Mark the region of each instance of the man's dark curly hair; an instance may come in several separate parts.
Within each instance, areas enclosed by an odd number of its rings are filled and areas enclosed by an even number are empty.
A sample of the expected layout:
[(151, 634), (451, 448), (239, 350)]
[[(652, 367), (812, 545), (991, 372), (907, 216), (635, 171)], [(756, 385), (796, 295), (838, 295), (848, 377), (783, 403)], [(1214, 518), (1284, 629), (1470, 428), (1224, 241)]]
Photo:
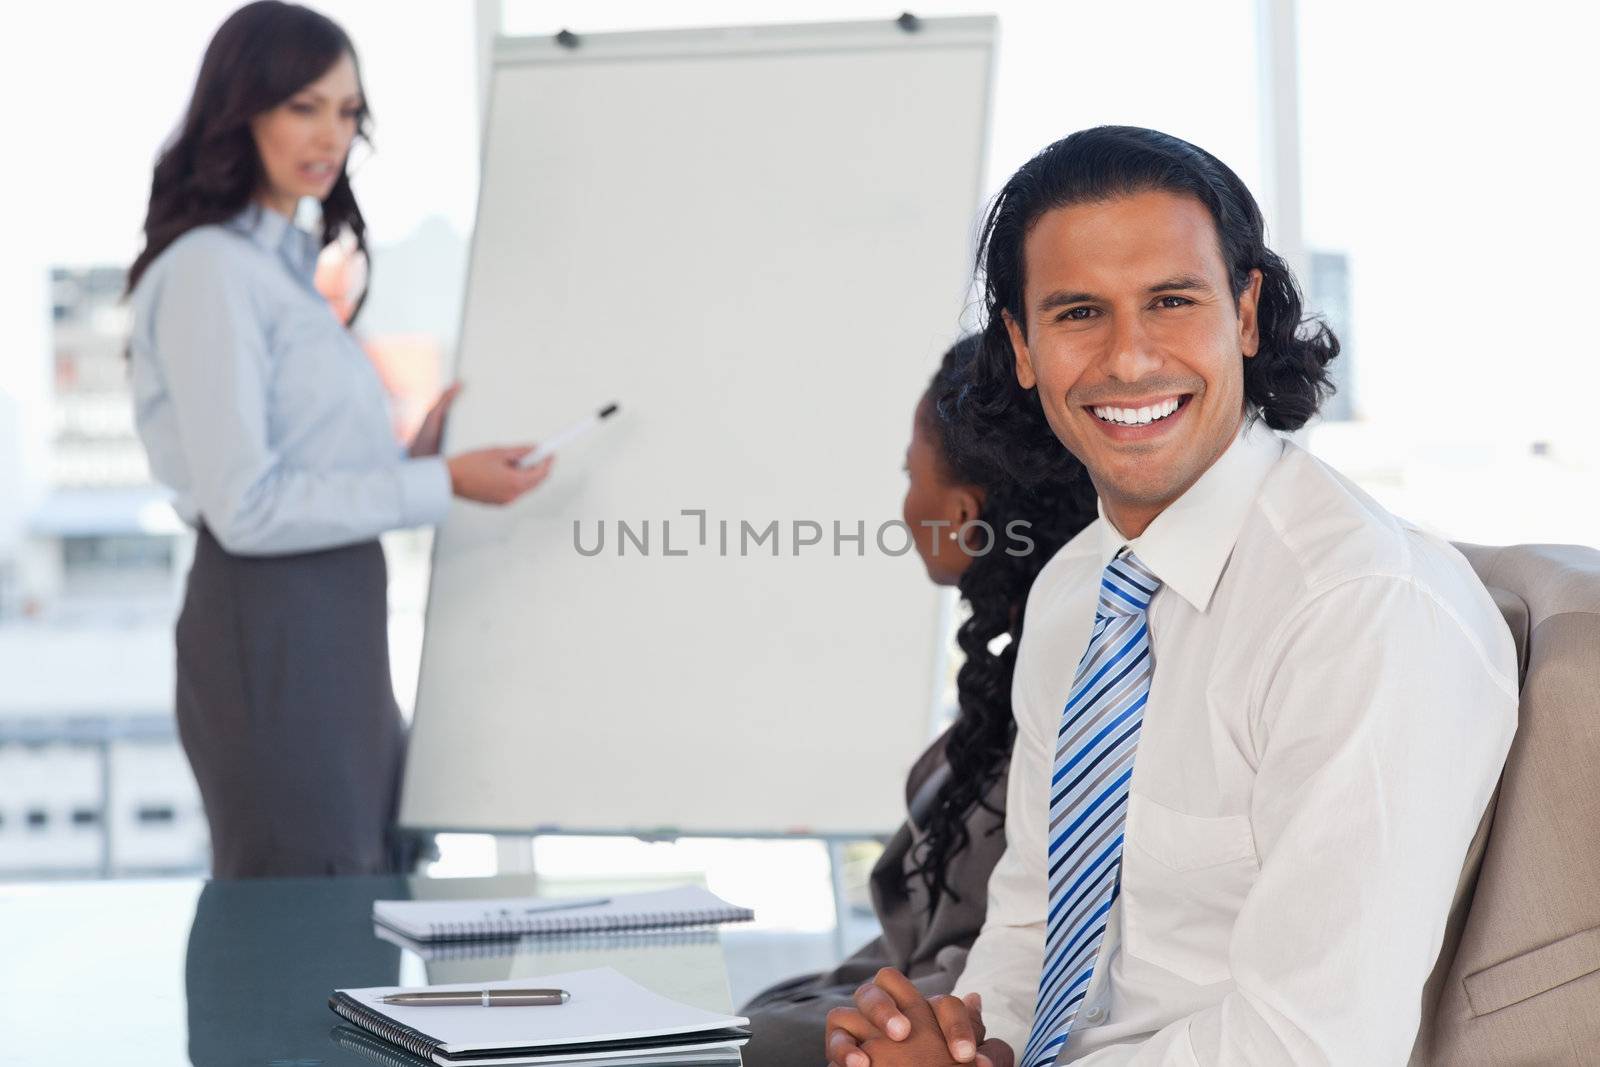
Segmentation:
[[(925, 834), (906, 877), (919, 876), (927, 888), (930, 909), (945, 895), (960, 900), (944, 879), (949, 859), (970, 843), (967, 819), (977, 805), (997, 816), (991, 834), (1003, 828), (1003, 814), (983, 798), (1008, 764), (1014, 733), (1011, 684), (1027, 595), (1039, 571), (1056, 551), (1097, 516), (1095, 492), (1081, 464), (1046, 431), (1050, 455), (1049, 471), (1027, 488), (1011, 478), (1008, 451), (1034, 445), (995, 440), (989, 425), (966, 399), (981, 353), (982, 337), (974, 333), (947, 351), (929, 386), (923, 412), (947, 478), (983, 491), (980, 517), (995, 532), (989, 553), (974, 556), (957, 585), (972, 612), (958, 630), (957, 641), (966, 658), (957, 675), (959, 713), (947, 737), (945, 754), (951, 773), (937, 794), (924, 828)], [(1030, 550), (1022, 554), (1023, 541), (1010, 537), (1007, 525), (1020, 521), (1027, 525), (1013, 528), (1034, 542)], [(1005, 634), (1011, 639), (1001, 649), (991, 651), (990, 644)]]
[(1158, 190), (1195, 198), (1211, 213), (1235, 301), (1248, 285), (1252, 269), (1263, 273), (1258, 312), (1260, 346), (1256, 356), (1244, 360), (1244, 392), (1247, 410), (1276, 430), (1297, 430), (1312, 417), (1333, 388), (1326, 366), (1339, 353), (1339, 342), (1322, 321), (1303, 315), (1301, 294), (1288, 265), (1265, 245), (1263, 216), (1252, 194), (1232, 170), (1206, 151), (1176, 137), (1143, 127), (1103, 126), (1080, 131), (1052, 144), (1023, 165), (1007, 182), (989, 207), (977, 255), (986, 317), (983, 357), (975, 371), (973, 400), (984, 418), (994, 421), (996, 435), (1018, 443), (1036, 442), (1037, 450), (1022, 449), (1011, 474), (1028, 484), (1054, 470), (1057, 454), (1035, 390), (1023, 390), (1015, 381), (1013, 353), (1002, 313), (1007, 312), (1026, 333), (1024, 247), (1027, 235), (1042, 214), (1058, 208)]

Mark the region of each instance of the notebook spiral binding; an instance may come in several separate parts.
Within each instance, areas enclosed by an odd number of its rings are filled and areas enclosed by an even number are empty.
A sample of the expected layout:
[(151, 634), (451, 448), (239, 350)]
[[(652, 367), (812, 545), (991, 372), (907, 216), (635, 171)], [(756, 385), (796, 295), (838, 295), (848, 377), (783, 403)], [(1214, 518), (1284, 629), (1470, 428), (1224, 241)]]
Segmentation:
[(341, 1048), (355, 1051), (385, 1067), (432, 1067), (432, 1061), (423, 1059), (411, 1054), (403, 1049), (387, 1045), (357, 1029), (341, 1025), (335, 1027), (330, 1034), (331, 1039)]
[(752, 919), (754, 914), (750, 909), (730, 908), (724, 909), (695, 909), (661, 912), (626, 913), (583, 917), (561, 916), (541, 916), (489, 921), (429, 923), (429, 940), (460, 940), (515, 937), (527, 934), (580, 934), (655, 928), (688, 927)]
[(369, 1009), (364, 1005), (345, 994), (336, 994), (329, 999), (330, 1008), (344, 1018), (394, 1044), (430, 1061), (433, 1053), (441, 1044), (435, 1039), (413, 1028), (405, 1026)]
[(415, 941), (376, 923), (374, 930), (376, 936), (430, 961), (445, 961), (485, 958), (504, 958), (529, 953), (545, 954), (571, 952), (610, 951), (695, 945), (715, 945), (719, 943), (719, 931), (705, 926), (599, 931), (545, 936), (531, 935), (496, 940), (490, 939)]

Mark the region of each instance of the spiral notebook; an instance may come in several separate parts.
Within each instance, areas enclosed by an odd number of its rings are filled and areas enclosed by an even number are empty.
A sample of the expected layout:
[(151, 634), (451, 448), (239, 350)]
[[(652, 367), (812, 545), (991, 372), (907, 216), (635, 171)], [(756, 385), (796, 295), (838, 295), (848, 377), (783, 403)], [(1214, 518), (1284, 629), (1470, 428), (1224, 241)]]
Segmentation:
[(722, 1053), (742, 1045), (749, 1038), (748, 1019), (695, 1008), (652, 992), (609, 967), (508, 980), (428, 987), (435, 990), (533, 987), (565, 989), (571, 995), (568, 1003), (546, 1007), (409, 1007), (384, 1004), (381, 997), (399, 991), (399, 986), (336, 990), (328, 1007), (352, 1024), (409, 1053), (443, 1067), (501, 1064), (609, 1063), (646, 1057), (662, 1062), (693, 1062), (690, 1053)]
[(717, 930), (705, 926), (533, 935), (515, 938), (425, 942), (413, 939), (379, 923), (374, 923), (374, 936), (411, 952), (424, 961), (475, 959), (570, 953), (590, 951), (607, 952), (669, 948), (687, 945), (716, 947), (719, 943)]
[(703, 887), (692, 885), (663, 890), (616, 895), (601, 901), (574, 906), (557, 898), (510, 898), (438, 901), (374, 901), (373, 920), (418, 942), (457, 941), (707, 925), (752, 920), (753, 911), (732, 905)]

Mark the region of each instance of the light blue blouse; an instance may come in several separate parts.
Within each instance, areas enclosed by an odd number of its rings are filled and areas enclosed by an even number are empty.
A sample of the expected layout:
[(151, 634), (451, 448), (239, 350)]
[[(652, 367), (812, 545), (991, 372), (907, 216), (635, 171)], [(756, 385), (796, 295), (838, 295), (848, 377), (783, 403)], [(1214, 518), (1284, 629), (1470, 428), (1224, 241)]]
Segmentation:
[(153, 262), (132, 294), (132, 380), (137, 428), (156, 478), (175, 492), (174, 508), (189, 525), (205, 524), (225, 549), (238, 554), (265, 555), (310, 551), (367, 540), (386, 530), (441, 521), (452, 499), (448, 471), (442, 457), (408, 458), (392, 436), (387, 400), (377, 370), (311, 283), (318, 250), (316, 239), (276, 212), (253, 205), (227, 224), (198, 227), (181, 236)]

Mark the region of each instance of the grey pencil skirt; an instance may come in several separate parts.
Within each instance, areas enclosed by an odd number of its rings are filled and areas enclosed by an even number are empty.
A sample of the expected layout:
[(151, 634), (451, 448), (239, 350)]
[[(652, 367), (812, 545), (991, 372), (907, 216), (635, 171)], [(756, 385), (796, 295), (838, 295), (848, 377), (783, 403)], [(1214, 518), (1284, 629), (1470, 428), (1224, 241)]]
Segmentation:
[(230, 554), (202, 526), (176, 631), (178, 731), (203, 799), (211, 836), (214, 878), (281, 877), (389, 872), (401, 857), (392, 832), (406, 737), (391, 686), (387, 638), (386, 563), (377, 541), (322, 551), (263, 558)]

